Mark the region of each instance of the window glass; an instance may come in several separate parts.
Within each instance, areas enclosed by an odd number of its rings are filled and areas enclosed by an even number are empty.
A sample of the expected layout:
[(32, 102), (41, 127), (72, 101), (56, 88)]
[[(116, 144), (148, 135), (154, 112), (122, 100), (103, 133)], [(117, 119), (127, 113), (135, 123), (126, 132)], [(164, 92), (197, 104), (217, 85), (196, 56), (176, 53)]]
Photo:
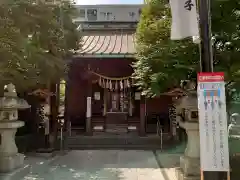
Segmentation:
[(96, 21), (97, 19), (97, 9), (88, 9), (87, 12), (87, 17), (89, 21)]

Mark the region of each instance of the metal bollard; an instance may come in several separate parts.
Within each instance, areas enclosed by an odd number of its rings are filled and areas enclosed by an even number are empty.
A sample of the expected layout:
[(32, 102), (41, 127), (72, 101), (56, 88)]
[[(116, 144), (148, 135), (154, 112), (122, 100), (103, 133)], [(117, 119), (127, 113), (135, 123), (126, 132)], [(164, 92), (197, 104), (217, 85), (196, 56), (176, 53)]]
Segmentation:
[(163, 131), (161, 127), (160, 131), (160, 135), (161, 143), (161, 151), (163, 148)]
[(71, 121), (69, 123), (69, 136), (71, 137), (72, 134)]
[(60, 132), (60, 150), (64, 149), (63, 148), (63, 127), (61, 125)]

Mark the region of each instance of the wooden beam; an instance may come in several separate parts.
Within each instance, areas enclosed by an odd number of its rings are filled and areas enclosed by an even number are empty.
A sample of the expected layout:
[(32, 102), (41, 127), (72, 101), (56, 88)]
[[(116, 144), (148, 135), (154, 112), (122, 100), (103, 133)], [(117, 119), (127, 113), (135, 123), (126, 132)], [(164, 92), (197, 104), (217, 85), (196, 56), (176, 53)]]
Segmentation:
[[(55, 95), (50, 97), (50, 133), (52, 133), (54, 137), (54, 142), (52, 143), (55, 143), (57, 139), (58, 123), (58, 118), (57, 120), (58, 112), (58, 105), (56, 93), (57, 93), (57, 87), (56, 83), (51, 83), (50, 88), (51, 92), (55, 94)], [(53, 145), (54, 147), (54, 144)]]

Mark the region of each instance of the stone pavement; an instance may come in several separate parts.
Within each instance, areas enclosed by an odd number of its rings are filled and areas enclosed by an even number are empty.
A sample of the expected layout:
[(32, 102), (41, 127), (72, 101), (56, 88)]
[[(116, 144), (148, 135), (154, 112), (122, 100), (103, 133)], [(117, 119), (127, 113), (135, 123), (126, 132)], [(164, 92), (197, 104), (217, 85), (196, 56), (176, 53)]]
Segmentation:
[(175, 169), (180, 166), (180, 156), (183, 154), (173, 153), (165, 153), (160, 151), (156, 151), (155, 154), (157, 158), (155, 159), (157, 160), (162, 174), (164, 178), (164, 180), (176, 180)]
[(175, 180), (175, 176), (174, 169), (178, 165), (179, 159), (179, 155), (172, 155), (166, 154), (159, 152), (150, 151), (118, 150), (83, 150), (81, 151), (71, 151), (66, 154), (41, 165), (41, 163), (37, 165), (30, 167), (30, 171), (24, 176), (20, 178), (20, 176), (13, 178), (9, 178), (5, 180)]
[(21, 168), (17, 169), (10, 173), (6, 174), (5, 173), (1, 174), (0, 175), (0, 180), (25, 180), (24, 176), (25, 177), (28, 174), (30, 174), (33, 168), (40, 168), (44, 166), (46, 166), (52, 161), (58, 158), (59, 157), (58, 155), (56, 156), (47, 158), (35, 156), (36, 155), (29, 155), (25, 157), (24, 164)]

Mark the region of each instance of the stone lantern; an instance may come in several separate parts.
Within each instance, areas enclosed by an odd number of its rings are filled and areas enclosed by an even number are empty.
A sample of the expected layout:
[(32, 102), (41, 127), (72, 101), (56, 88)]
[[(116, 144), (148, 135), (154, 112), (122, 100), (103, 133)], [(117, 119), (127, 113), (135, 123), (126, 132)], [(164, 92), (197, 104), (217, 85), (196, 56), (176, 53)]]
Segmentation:
[(180, 157), (180, 168), (177, 169), (176, 173), (178, 180), (200, 180), (200, 141), (199, 132), (198, 113), (197, 92), (193, 90), (189, 91), (188, 91), (187, 95), (180, 99), (178, 103), (178, 112), (180, 108), (181, 110), (181, 118), (178, 118), (179, 126), (185, 129), (185, 130), (187, 134), (187, 144), (184, 155)]
[(229, 139), (229, 144), (230, 154), (233, 155), (239, 155), (240, 153), (240, 115), (237, 113), (233, 113), (230, 118), (231, 121), (228, 127)]
[(9, 172), (19, 167), (23, 164), (24, 160), (24, 155), (18, 153), (18, 149), (15, 142), (15, 136), (17, 129), (23, 126), (24, 126), (24, 122), (20, 121), (18, 121), (18, 110), (21, 109), (25, 109), (30, 108), (30, 107), (26, 101), (17, 97), (17, 93), (16, 92), (15, 87), (13, 84), (9, 84), (4, 87), (5, 89), (4, 96), (0, 98), (0, 132), (1, 136), (0, 153), (0, 172)]

